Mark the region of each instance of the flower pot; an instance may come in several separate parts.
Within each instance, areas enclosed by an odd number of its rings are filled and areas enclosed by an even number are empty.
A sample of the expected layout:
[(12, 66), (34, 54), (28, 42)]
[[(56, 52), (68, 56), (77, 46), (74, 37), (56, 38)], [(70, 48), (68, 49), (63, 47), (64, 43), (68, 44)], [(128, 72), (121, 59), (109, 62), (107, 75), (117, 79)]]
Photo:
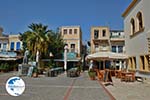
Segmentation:
[(90, 77), (91, 80), (95, 80), (97, 78), (93, 77)]
[(88, 73), (91, 80), (95, 80), (96, 78), (96, 72), (92, 70), (91, 69)]
[(38, 73), (33, 73), (32, 77), (37, 78), (38, 77)]

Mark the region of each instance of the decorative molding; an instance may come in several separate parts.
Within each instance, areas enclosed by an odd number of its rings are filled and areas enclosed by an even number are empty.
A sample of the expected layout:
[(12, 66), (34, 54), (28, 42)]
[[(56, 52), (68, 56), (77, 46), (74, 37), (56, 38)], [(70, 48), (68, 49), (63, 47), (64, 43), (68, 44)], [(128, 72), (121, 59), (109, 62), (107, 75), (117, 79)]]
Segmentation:
[(131, 35), (130, 34), (130, 38), (132, 38), (136, 36), (144, 31), (145, 27), (143, 27), (143, 28), (136, 32)]

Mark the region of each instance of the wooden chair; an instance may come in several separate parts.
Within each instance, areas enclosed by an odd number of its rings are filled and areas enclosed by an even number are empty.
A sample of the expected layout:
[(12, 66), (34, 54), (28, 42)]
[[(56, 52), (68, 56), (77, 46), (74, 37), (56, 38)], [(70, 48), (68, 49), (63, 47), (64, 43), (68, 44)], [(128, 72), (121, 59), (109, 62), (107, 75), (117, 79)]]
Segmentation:
[(104, 75), (103, 71), (97, 69), (96, 71), (98, 79), (101, 81), (103, 81)]
[(130, 81), (134, 82), (135, 80), (135, 73), (131, 72), (122, 72), (121, 77), (121, 81), (132, 82)]
[(117, 78), (121, 78), (122, 74), (120, 73), (123, 71), (119, 70), (116, 70), (115, 73), (115, 77)]

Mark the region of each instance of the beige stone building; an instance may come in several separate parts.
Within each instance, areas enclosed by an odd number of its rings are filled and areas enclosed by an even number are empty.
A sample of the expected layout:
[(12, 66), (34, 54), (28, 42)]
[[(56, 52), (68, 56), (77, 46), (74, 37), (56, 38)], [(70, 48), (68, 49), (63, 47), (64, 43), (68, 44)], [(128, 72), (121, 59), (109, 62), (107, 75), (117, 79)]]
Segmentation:
[(76, 57), (79, 58), (81, 57), (82, 43), (82, 32), (80, 26), (63, 26), (60, 28), (60, 32), (64, 40), (64, 41), (68, 46), (68, 52), (72, 52), (77, 54)]
[[(95, 60), (93, 56), (93, 61), (94, 59), (96, 63), (94, 64), (100, 69), (102, 69), (107, 66), (111, 66), (113, 62), (115, 67), (117, 69), (125, 68), (125, 63), (124, 59), (119, 59), (121, 58), (115, 59), (110, 59), (103, 57), (103, 58), (100, 56), (104, 56), (108, 54), (109, 55), (114, 55), (114, 57), (117, 53), (118, 54), (120, 55), (125, 53), (125, 40), (124, 31), (120, 30), (110, 30), (109, 27), (98, 26), (94, 27), (91, 27), (91, 41), (90, 39), (91, 45), (91, 54), (97, 54), (97, 58)], [(101, 54), (98, 52), (102, 52)], [(104, 66), (104, 62), (105, 60), (105, 64)]]
[(109, 31), (110, 31), (108, 27), (104, 27), (98, 26), (100, 27), (96, 26), (98, 27), (92, 27), (91, 30), (91, 53), (93, 53), (101, 51), (111, 51), (110, 42), (110, 38), (109, 40), (110, 35)]
[(136, 72), (136, 75), (139, 76), (146, 77), (150, 77), (150, 15), (149, 11), (150, 7), (150, 0), (133, 0), (129, 6), (122, 15), (124, 19), (124, 23), (125, 39), (126, 54), (129, 55), (128, 64), (128, 68), (131, 72), (132, 71)]

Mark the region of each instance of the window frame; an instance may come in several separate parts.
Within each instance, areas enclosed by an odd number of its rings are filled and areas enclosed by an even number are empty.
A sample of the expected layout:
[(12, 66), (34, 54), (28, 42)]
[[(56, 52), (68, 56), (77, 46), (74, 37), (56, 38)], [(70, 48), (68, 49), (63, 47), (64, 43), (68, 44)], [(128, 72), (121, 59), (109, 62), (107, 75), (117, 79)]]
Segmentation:
[(64, 29), (63, 32), (64, 35), (67, 34), (68, 30), (66, 29)]
[(98, 39), (99, 37), (99, 30), (95, 29), (94, 32), (94, 39)]
[(104, 28), (102, 31), (102, 37), (106, 37), (106, 30)]
[(130, 22), (131, 26), (131, 31), (130, 35), (134, 35), (136, 31), (136, 29), (135, 24), (136, 26), (134, 18), (131, 18)]
[(15, 42), (12, 41), (10, 44), (10, 49), (11, 51), (15, 50)]
[(144, 28), (143, 23), (143, 16), (141, 12), (139, 11), (136, 16), (137, 20), (137, 24), (138, 28), (137, 27), (138, 31), (139, 31), (143, 29)]

